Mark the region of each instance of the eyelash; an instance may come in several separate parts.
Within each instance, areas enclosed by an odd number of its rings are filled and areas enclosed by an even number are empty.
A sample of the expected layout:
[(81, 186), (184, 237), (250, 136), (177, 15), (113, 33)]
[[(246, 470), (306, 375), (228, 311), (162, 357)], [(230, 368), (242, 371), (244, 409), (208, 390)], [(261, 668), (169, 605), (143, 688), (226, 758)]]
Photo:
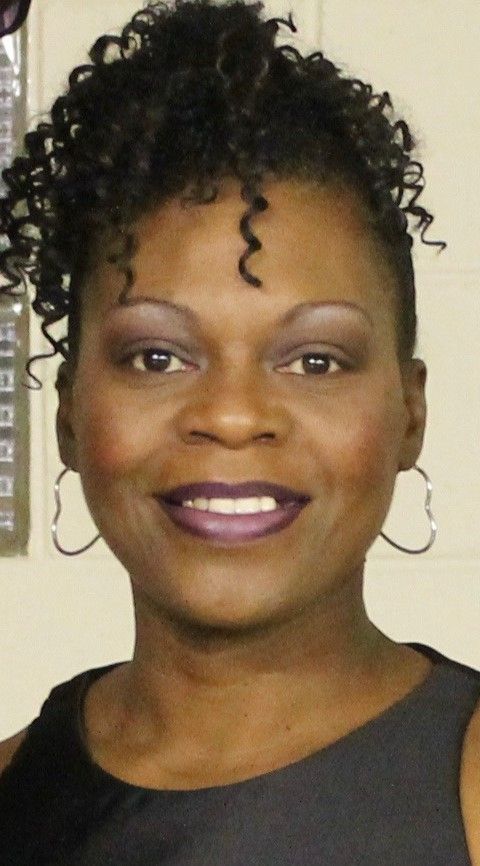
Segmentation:
[[(303, 353), (287, 365), (281, 365), (284, 367), (290, 366), (295, 363), (302, 364), (303, 359), (308, 357), (317, 356), (322, 362), (327, 361), (328, 365), (328, 370), (323, 370), (322, 375), (332, 374), (346, 368), (347, 364), (343, 363), (343, 364), (333, 357), (333, 355), (327, 352), (320, 352), (310, 351)], [(307, 376), (307, 373), (293, 373), (290, 375), (302, 375)], [(337, 370), (331, 370), (330, 367), (332, 364), (336, 366)], [(312, 375), (317, 375), (316, 373), (312, 371)]]
[[(144, 349), (136, 351), (126, 358), (125, 362), (138, 371), (147, 373), (150, 372), (154, 373), (159, 371), (147, 369), (144, 364), (142, 369), (140, 365), (135, 365), (135, 358), (144, 358), (148, 355), (157, 355), (176, 359), (182, 363), (185, 364), (175, 353), (162, 349)], [(179, 372), (176, 370), (168, 372), (168, 376), (172, 372)], [(165, 373), (165, 371), (161, 371), (160, 372)]]
[[(135, 359), (139, 358), (144, 360), (147, 355), (152, 355), (157, 354), (162, 357), (174, 358), (182, 364), (188, 364), (172, 352), (161, 348), (157, 349), (151, 348), (149, 349), (142, 349), (135, 352), (124, 358), (123, 363), (140, 373), (155, 373), (159, 372), (168, 375), (177, 372), (183, 372), (183, 370), (171, 370), (171, 371), (148, 369), (144, 362), (140, 364), (135, 364)], [(295, 358), (287, 364), (281, 365), (284, 368), (296, 363), (302, 363), (303, 359), (309, 357), (316, 356), (326, 362), (329, 367), (320, 374), (312, 373), (312, 375), (322, 375), (332, 374), (348, 368), (348, 363), (335, 358), (331, 353), (315, 351), (311, 350), (303, 353)], [(308, 373), (298, 373), (294, 372), (290, 375), (308, 376)], [(336, 369), (332, 370), (330, 369), (333, 364)]]

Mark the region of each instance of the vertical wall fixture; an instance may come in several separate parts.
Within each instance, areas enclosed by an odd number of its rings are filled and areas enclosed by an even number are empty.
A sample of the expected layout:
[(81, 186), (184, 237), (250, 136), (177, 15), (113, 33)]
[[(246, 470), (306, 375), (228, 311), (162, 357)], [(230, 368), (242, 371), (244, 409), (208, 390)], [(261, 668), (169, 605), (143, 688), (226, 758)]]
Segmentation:
[[(29, 529), (29, 392), (25, 385), (27, 379), (25, 365), (28, 355), (28, 300), (20, 294), (10, 298), (0, 294), (0, 555), (6, 555), (26, 553)], [(0, 171), (11, 163), (21, 143), (25, 130), (25, 90), (26, 74), (24, 58), (25, 34), (20, 32), (0, 38)], [(0, 197), (6, 188), (0, 178)], [(6, 239), (0, 239), (0, 244), (6, 243)]]

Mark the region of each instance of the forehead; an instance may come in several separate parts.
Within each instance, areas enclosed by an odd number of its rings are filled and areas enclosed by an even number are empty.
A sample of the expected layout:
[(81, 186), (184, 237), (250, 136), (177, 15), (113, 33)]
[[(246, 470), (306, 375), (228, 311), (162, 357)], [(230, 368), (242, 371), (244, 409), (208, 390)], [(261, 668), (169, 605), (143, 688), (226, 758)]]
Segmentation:
[[(391, 317), (394, 278), (368, 225), (364, 211), (355, 194), (339, 184), (320, 185), (294, 180), (273, 180), (263, 185), (262, 190), (269, 204), (266, 211), (254, 215), (250, 221), (251, 229), (263, 246), (247, 260), (247, 269), (263, 282), (260, 290), (248, 284), (238, 272), (238, 262), (247, 245), (238, 225), (249, 205), (241, 198), (241, 184), (229, 178), (221, 186), (216, 200), (208, 204), (182, 204), (180, 198), (172, 199), (140, 219), (133, 229), (137, 245), (132, 264), (135, 279), (128, 295), (167, 299), (196, 308), (208, 318), (215, 309), (260, 314), (269, 307), (285, 311), (295, 303), (313, 301), (344, 301), (375, 309), (376, 314)], [(108, 264), (106, 253), (95, 270), (91, 300), (96, 309), (116, 303), (123, 284), (117, 268)]]

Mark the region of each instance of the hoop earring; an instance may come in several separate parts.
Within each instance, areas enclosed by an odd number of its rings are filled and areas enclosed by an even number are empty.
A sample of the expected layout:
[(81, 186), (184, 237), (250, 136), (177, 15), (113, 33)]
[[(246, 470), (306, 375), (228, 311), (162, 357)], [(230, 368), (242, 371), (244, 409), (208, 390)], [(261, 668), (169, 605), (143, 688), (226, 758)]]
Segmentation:
[(98, 535), (91, 541), (79, 549), (73, 550), (68, 550), (62, 547), (58, 539), (58, 522), (62, 509), (60, 491), (60, 484), (63, 478), (69, 470), (68, 466), (60, 472), (55, 482), (54, 489), (54, 493), (56, 509), (51, 526), (51, 534), (54, 546), (62, 554), (68, 556), (74, 556), (83, 553), (95, 544), (100, 537), (100, 535)]
[(432, 546), (435, 540), (437, 532), (437, 525), (431, 509), (431, 503), (433, 487), (430, 479), (427, 473), (416, 464), (413, 468), (422, 475), (426, 484), (426, 495), (424, 505), (424, 509), (430, 522), (430, 536), (427, 542), (423, 547), (416, 549), (408, 548), (394, 541), (382, 532), (380, 534), (384, 540), (397, 549), (408, 554), (420, 554), (429, 550)]

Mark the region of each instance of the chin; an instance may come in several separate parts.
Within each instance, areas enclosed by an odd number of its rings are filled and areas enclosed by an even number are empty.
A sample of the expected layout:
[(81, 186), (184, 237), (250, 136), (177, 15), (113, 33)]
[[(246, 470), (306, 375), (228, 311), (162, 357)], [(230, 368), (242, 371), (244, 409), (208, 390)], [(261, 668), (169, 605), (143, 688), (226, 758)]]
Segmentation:
[(186, 613), (171, 618), (171, 623), (177, 631), (189, 636), (193, 639), (208, 641), (236, 640), (257, 635), (264, 635), (271, 629), (277, 627), (289, 617), (260, 614), (254, 615), (245, 615), (234, 617), (221, 617), (217, 615), (195, 615)]
[(204, 593), (193, 596), (186, 591), (179, 597), (159, 598), (141, 590), (137, 592), (134, 586), (134, 595), (138, 616), (146, 606), (153, 610), (177, 630), (201, 637), (230, 637), (252, 634), (256, 632), (264, 632), (282, 623), (295, 618), (299, 611), (292, 604), (286, 605), (282, 599), (270, 595), (267, 599), (264, 594), (254, 597), (239, 597), (237, 592), (235, 598), (227, 597), (231, 594), (223, 592), (221, 598), (217, 595), (206, 597)]

